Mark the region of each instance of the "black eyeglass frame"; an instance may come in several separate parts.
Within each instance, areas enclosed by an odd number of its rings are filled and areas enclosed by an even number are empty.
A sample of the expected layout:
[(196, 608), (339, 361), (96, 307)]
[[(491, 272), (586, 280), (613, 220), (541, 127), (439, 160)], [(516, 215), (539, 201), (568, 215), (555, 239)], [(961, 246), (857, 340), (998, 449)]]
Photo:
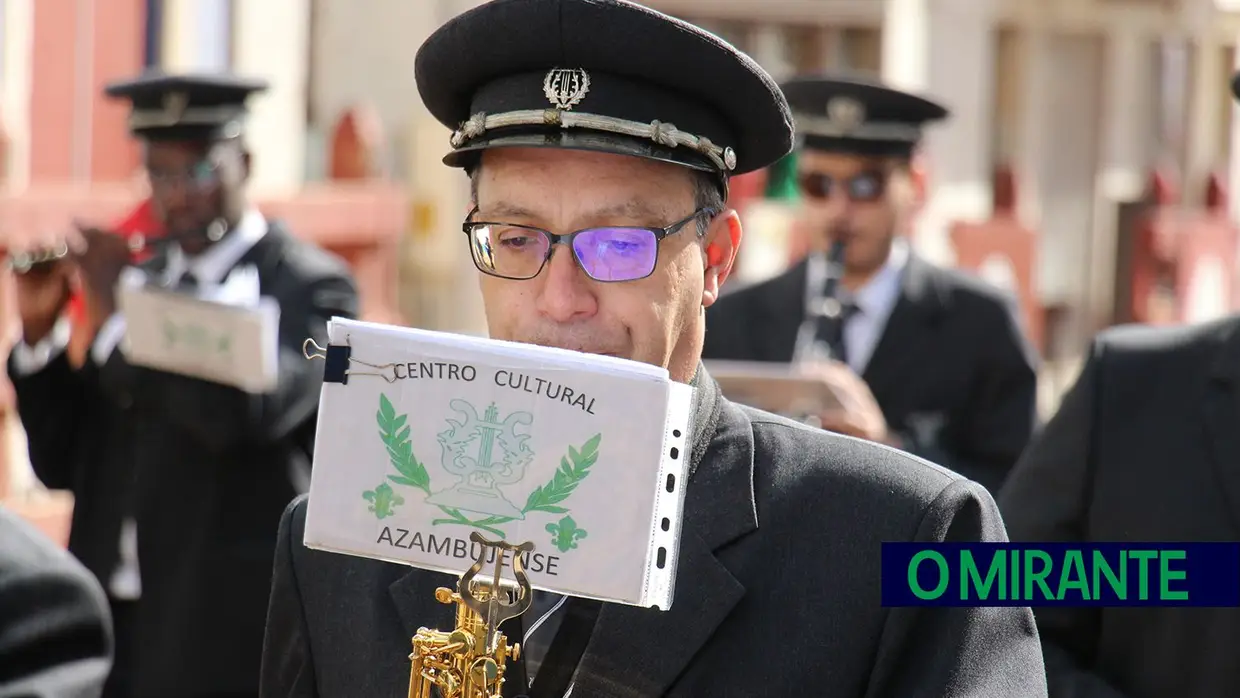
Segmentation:
[[(591, 279), (600, 283), (622, 283), (649, 278), (657, 268), (661, 243), (666, 238), (677, 233), (687, 225), (702, 218), (709, 221), (720, 213), (713, 207), (700, 207), (688, 216), (664, 227), (612, 225), (608, 226), (593, 226), (560, 235), (534, 226), (495, 221), (474, 221), (468, 220), (479, 210), (475, 207), (467, 216), (461, 227), (470, 244), (471, 259), (478, 270), (493, 277), (517, 281), (534, 279), (543, 271), (553, 254), (557, 243), (566, 245), (578, 267)], [(602, 228), (651, 232), (655, 237), (655, 256), (650, 271), (641, 276), (617, 280), (606, 280), (593, 277), (578, 258), (572, 243), (577, 236)], [(481, 226), (501, 226), (520, 229), (538, 233), (549, 241), (546, 253), (540, 265), (534, 273), (528, 276), (513, 277), (499, 274), (480, 263), (475, 248), (473, 229)]]

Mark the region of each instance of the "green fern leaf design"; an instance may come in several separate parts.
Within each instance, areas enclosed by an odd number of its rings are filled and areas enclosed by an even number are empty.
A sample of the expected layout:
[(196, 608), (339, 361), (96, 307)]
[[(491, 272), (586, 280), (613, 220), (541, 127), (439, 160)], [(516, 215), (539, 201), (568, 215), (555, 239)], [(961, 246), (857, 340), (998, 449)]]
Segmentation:
[(388, 475), (392, 482), (417, 488), (430, 495), (430, 485), (429, 476), (425, 468), (413, 454), (410, 438), (410, 427), (406, 426), (407, 415), (397, 415), (393, 406), (385, 395), (381, 393), (379, 408), (376, 418), (381, 438), (387, 450), (390, 463), (400, 475)]
[(567, 455), (562, 457), (560, 466), (550, 481), (531, 492), (522, 513), (539, 511), (557, 514), (565, 514), (568, 510), (557, 505), (567, 499), (581, 482), (588, 476), (590, 469), (597, 460), (601, 434), (596, 434), (582, 445), (580, 450), (570, 446)]

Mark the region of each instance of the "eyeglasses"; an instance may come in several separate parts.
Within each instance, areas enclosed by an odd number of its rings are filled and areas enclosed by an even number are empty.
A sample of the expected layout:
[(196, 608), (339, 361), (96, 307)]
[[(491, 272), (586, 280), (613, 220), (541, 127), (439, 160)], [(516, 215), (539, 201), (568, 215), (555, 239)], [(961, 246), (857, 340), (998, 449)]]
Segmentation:
[(463, 230), (469, 238), (472, 257), (476, 267), (486, 274), (512, 280), (528, 280), (537, 276), (551, 257), (556, 244), (567, 244), (582, 270), (592, 279), (602, 282), (634, 281), (647, 277), (657, 268), (659, 242), (698, 219), (717, 215), (713, 208), (700, 208), (689, 216), (663, 228), (651, 227), (609, 226), (588, 228), (565, 234), (555, 234), (539, 228), (518, 224), (467, 220), (463, 225)]
[(153, 189), (166, 190), (178, 186), (182, 186), (189, 190), (196, 191), (203, 191), (219, 183), (219, 163), (204, 159), (185, 169), (176, 171), (149, 169), (148, 176)]
[(818, 199), (830, 198), (842, 184), (847, 198), (854, 202), (863, 203), (876, 201), (884, 195), (887, 176), (880, 172), (863, 172), (848, 178), (840, 178), (824, 173), (807, 172), (798, 175), (798, 183), (801, 191), (809, 198)]

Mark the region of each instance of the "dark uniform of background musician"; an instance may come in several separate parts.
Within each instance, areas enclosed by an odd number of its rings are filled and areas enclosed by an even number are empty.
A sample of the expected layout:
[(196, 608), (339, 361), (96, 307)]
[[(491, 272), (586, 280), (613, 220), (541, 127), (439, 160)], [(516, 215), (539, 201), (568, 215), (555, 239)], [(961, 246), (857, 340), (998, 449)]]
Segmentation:
[[(109, 95), (132, 100), (131, 131), (142, 140), (153, 199), (171, 242), (142, 267), (148, 282), (190, 294), (243, 305), (270, 296), (279, 303), (279, 382), (273, 392), (252, 395), (221, 384), (130, 365), (123, 342), (127, 321), (117, 310), (115, 288), (130, 253), (122, 238), (99, 230), (83, 229), (75, 262), (92, 314), (106, 319), (96, 336), (89, 359), (79, 372), (55, 358), (64, 350), (54, 342), (39, 350), (47, 365), (17, 367), (47, 390), (23, 390), (18, 379), (18, 400), (27, 429), (37, 435), (55, 430), (59, 437), (84, 447), (64, 457), (79, 507), (109, 507), (117, 496), (114, 484), (94, 470), (114, 459), (130, 459), (134, 471), (133, 520), (126, 523), (122, 545), (131, 554), (128, 580), (137, 596), (132, 695), (144, 698), (255, 695), (274, 540), (280, 513), (290, 499), (307, 489), (321, 375), (302, 357), (300, 346), (307, 337), (321, 337), (330, 316), (354, 316), (358, 303), (354, 284), (342, 261), (297, 238), (249, 204), (243, 192), (250, 166), (242, 128), (247, 97), (266, 85), (228, 76), (194, 78), (152, 75), (109, 88)], [(90, 425), (118, 430), (101, 438)], [(93, 422), (97, 415), (114, 415), (104, 422)]]
[[(1043, 431), (1015, 467), (999, 499), (1013, 541), (1187, 542), (1240, 540), (1240, 314), (1208, 323), (1180, 328), (1122, 327), (1104, 331), (1091, 343), (1081, 375)], [(1201, 698), (1240, 695), (1240, 663), (1235, 660), (1240, 644), (1240, 608), (1036, 608), (1052, 698)]]
[(61, 256), (17, 271), (15, 281), (24, 341), (16, 343), (8, 359), (8, 373), (14, 386), (18, 411), (26, 433), (30, 463), (36, 476), (49, 488), (71, 490), (75, 497), (67, 549), (100, 581), (107, 595), (114, 632), (116, 649), (103, 698), (125, 698), (131, 694), (134, 609), (140, 593), (136, 565), (136, 544), (132, 507), (133, 481), (133, 429), (125, 412), (101, 395), (97, 382), (86, 379), (67, 349), (73, 329), (66, 308), (73, 284), (74, 267), (69, 259)]
[[(822, 415), (823, 428), (897, 446), (964, 474), (994, 491), (1029, 440), (1036, 423), (1037, 358), (1020, 329), (1015, 301), (970, 275), (932, 265), (912, 250), (906, 236), (924, 199), (925, 179), (911, 158), (925, 125), (947, 117), (946, 108), (925, 99), (863, 80), (804, 77), (782, 85), (794, 113), (801, 147), (795, 158), (804, 225), (811, 238), (811, 254), (781, 275), (726, 295), (708, 310), (704, 358), (770, 362), (821, 362), (822, 377), (845, 395), (844, 408)], [(845, 242), (842, 277), (837, 284), (843, 322), (805, 322), (828, 282), (827, 250), (836, 240)], [(815, 354), (815, 340), (832, 349), (833, 362)]]
[[(767, 166), (791, 150), (792, 129), (786, 101), (769, 76), (732, 47), (695, 27), (620, 0), (497, 0), (457, 16), (432, 35), (419, 51), (415, 70), (422, 99), (440, 122), (459, 130), (446, 163), (472, 172), (476, 209), (466, 222), (492, 338), (614, 355), (667, 368), (672, 379), (697, 386), (684, 519), (674, 603), (668, 612), (578, 599), (533, 609), (504, 631), (524, 645), (532, 696), (560, 696), (571, 681), (574, 696), (774, 696), (816, 694), (877, 698), (1037, 697), (1046, 694), (1040, 651), (1029, 609), (888, 609), (880, 605), (880, 541), (1005, 539), (994, 503), (983, 487), (908, 455), (729, 403), (699, 364), (705, 313), (730, 271), (743, 234), (738, 215), (723, 203), (726, 178)], [(281, 525), (263, 666), (263, 695), (272, 698), (392, 696), (408, 692), (410, 639), (419, 627), (453, 629), (453, 607), (436, 602), (435, 587), (456, 585), (453, 578), (400, 565), (306, 549), (302, 544), (306, 505), (303, 497), (288, 509)], [(519, 663), (509, 670), (506, 696), (526, 692)], [(551, 236), (576, 232), (581, 245), (551, 243)], [(585, 85), (589, 90), (557, 91), (555, 85)], [(576, 118), (589, 118), (589, 128), (570, 125)], [(558, 629), (538, 619), (558, 616)]]
[(0, 698), (97, 698), (102, 690), (111, 665), (113, 639), (107, 601), (99, 583), (84, 566), (36, 529), (7, 509), (0, 507)]

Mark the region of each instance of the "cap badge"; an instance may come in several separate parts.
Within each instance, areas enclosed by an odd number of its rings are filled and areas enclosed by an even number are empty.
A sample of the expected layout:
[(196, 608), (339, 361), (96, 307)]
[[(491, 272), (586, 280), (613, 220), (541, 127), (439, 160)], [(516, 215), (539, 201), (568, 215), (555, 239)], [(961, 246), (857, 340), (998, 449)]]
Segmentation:
[(559, 110), (568, 111), (581, 102), (589, 91), (590, 81), (588, 73), (581, 69), (566, 69), (554, 68), (547, 73), (544, 80), (544, 93), (549, 102)]
[(863, 104), (854, 99), (846, 97), (835, 97), (827, 104), (827, 116), (833, 126), (843, 132), (851, 131), (864, 123), (866, 119), (866, 112)]
[(169, 122), (174, 124), (179, 122), (183, 117), (188, 105), (188, 96), (185, 92), (175, 91), (166, 94), (163, 101), (165, 116)]

